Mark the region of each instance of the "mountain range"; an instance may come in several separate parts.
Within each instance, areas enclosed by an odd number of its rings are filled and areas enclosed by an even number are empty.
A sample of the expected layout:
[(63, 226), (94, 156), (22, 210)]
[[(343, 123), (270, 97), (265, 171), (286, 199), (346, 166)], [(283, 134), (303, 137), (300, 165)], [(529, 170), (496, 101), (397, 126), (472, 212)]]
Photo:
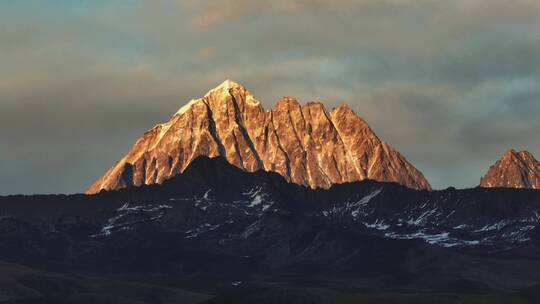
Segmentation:
[(211, 157), (221, 156), (234, 165), (249, 172), (260, 170), (277, 172), (288, 181), (313, 188), (327, 188), (334, 184), (370, 179), (397, 182), (414, 189), (432, 189), (423, 175), (398, 152), (377, 137), (368, 124), (344, 104), (328, 112), (321, 103), (310, 102), (302, 106), (293, 97), (284, 97), (270, 111), (265, 111), (259, 101), (242, 86), (230, 80), (226, 80), (201, 98), (192, 100), (184, 106), (167, 122), (154, 127), (137, 140), (129, 152), (89, 188), (86, 193), (96, 193), (103, 189), (112, 190), (127, 187), (160, 183), (183, 172), (194, 159), (201, 155)]
[[(231, 164), (248, 172), (261, 170), (278, 173), (290, 182), (315, 188), (328, 188), (335, 184), (372, 179), (370, 180), (396, 182), (410, 188), (431, 190), (431, 186), (422, 173), (401, 154), (378, 137), (364, 120), (345, 104), (328, 111), (321, 103), (311, 102), (301, 105), (294, 97), (283, 97), (270, 111), (265, 111), (261, 103), (243, 86), (231, 80), (226, 80), (201, 98), (191, 100), (174, 114), (169, 121), (155, 126), (138, 139), (129, 152), (87, 189), (86, 194), (97, 193), (102, 190), (115, 190), (127, 187), (155, 184), (159, 184), (183, 172), (193, 160), (200, 156), (223, 157)], [(506, 187), (540, 189), (540, 164), (529, 152), (510, 150), (481, 178), (480, 187)]]
[(240, 84), (227, 80), (201, 98), (190, 101), (165, 123), (157, 125), (139, 138), (128, 153), (82, 194), (66, 195), (0, 196), (0, 302), (17, 303), (425, 303), (539, 303), (540, 296), (540, 164), (529, 152), (509, 150), (489, 170), (476, 188), (434, 190), (420, 172), (398, 152), (376, 136), (366, 122), (344, 104), (329, 111), (321, 104), (312, 102), (301, 105), (293, 97), (283, 97), (272, 110), (265, 111), (259, 101)]
[[(124, 297), (120, 303), (157, 303), (152, 291), (161, 299), (189, 290), (197, 293), (197, 299), (203, 300), (204, 296), (236, 292), (228, 297), (216, 297), (223, 303), (238, 303), (253, 288), (273, 295), (288, 294), (288, 289), (317, 290), (328, 296), (338, 291), (350, 296), (391, 295), (400, 299), (438, 299), (439, 294), (453, 294), (445, 303), (464, 303), (462, 297), (506, 299), (506, 303), (540, 281), (540, 191), (528, 189), (498, 188), (448, 189), (440, 191), (415, 190), (396, 183), (367, 180), (332, 185), (329, 189), (307, 187), (289, 182), (278, 173), (265, 171), (247, 172), (220, 156), (212, 158), (201, 156), (192, 161), (183, 172), (161, 183), (101, 192), (97, 194), (18, 196), (0, 197), (0, 260), (50, 272), (79, 274), (74, 278), (41, 274), (47, 285), (35, 283), (35, 274), (17, 280), (41, 292), (30, 294), (37, 298), (42, 294), (57, 304), (60, 293), (67, 297), (86, 292), (87, 301), (94, 303), (106, 296)], [(105, 279), (126, 282), (139, 282), (140, 293), (123, 292), (106, 288)], [(268, 303), (306, 303), (302, 296), (296, 300), (293, 292), (282, 302), (276, 300)], [(536, 303), (527, 291), (523, 303)]]

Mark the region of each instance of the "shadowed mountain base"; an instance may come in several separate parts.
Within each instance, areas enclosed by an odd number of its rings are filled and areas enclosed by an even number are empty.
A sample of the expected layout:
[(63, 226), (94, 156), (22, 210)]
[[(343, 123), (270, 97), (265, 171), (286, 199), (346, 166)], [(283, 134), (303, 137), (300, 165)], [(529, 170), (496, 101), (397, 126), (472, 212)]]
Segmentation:
[(374, 295), (390, 295), (444, 297), (439, 294), (483, 295), (479, 298), (495, 295), (521, 296), (521, 290), (540, 282), (540, 191), (521, 189), (476, 189), (433, 191), (415, 190), (393, 183), (366, 181), (336, 185), (328, 189), (314, 189), (289, 183), (277, 173), (260, 172), (248, 173), (222, 159), (201, 157), (193, 161), (184, 173), (158, 185), (136, 187), (90, 195), (9, 196), (0, 198), (0, 259), (49, 272), (77, 273), (85, 276), (113, 278), (119, 281), (136, 281), (174, 289), (193, 290), (203, 294), (220, 294), (236, 290), (246, 290), (248, 299), (250, 288), (262, 288), (273, 294), (299, 290), (301, 299), (306, 290), (318, 289), (372, 301)]

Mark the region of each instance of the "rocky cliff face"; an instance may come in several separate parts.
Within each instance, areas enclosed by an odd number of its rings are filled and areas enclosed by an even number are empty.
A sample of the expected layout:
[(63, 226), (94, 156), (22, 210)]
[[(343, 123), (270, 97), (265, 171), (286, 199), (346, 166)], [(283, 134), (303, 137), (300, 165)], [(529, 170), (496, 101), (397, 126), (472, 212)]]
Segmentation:
[(160, 183), (183, 172), (194, 159), (202, 155), (211, 157), (222, 156), (230, 163), (249, 172), (260, 170), (277, 172), (290, 182), (309, 186), (327, 188), (334, 184), (368, 179), (396, 182), (415, 189), (432, 189), (423, 175), (400, 154), (377, 137), (367, 124), (349, 108), (343, 105), (328, 112), (322, 104), (310, 102), (302, 106), (292, 97), (283, 97), (271, 111), (265, 111), (259, 101), (242, 86), (230, 80), (227, 80), (201, 98), (193, 100), (180, 109), (168, 122), (158, 125), (144, 134), (135, 144), (126, 156), (119, 161), (87, 190), (89, 194), (98, 192), (103, 189), (112, 190), (137, 185)]
[(481, 180), (480, 187), (495, 187), (518, 188), (540, 189), (540, 162), (537, 161), (532, 154), (526, 151), (522, 151), (518, 152), (512, 149), (508, 151), (492, 166)]

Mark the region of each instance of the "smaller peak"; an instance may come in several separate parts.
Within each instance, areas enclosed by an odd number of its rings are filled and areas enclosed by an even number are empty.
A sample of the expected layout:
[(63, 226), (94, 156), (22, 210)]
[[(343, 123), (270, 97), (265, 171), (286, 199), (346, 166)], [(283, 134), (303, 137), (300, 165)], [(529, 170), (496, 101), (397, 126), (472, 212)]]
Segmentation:
[(531, 157), (533, 157), (533, 154), (531, 152), (524, 150), (523, 151), (519, 151), (518, 154), (522, 156)]
[(340, 118), (346, 117), (356, 119), (360, 121), (366, 126), (368, 126), (367, 122), (354, 111), (349, 105), (345, 103), (341, 103), (338, 107), (336, 107), (331, 110), (331, 114), (336, 117), (342, 117)]
[(531, 163), (536, 164), (538, 163), (538, 161), (531, 152), (524, 150), (519, 152), (518, 151), (519, 158), (523, 161), (527, 163)]
[(284, 96), (278, 101), (281, 102), (298, 102), (296, 98), (291, 96)]
[(347, 113), (355, 114), (354, 110), (353, 110), (345, 103), (341, 103), (340, 105), (332, 109), (331, 112), (349, 112)]
[(504, 154), (506, 156), (517, 155), (518, 153), (515, 149), (511, 148), (512, 149), (508, 149)]
[(533, 155), (530, 152), (526, 151), (518, 151), (512, 148), (513, 149), (509, 149), (504, 153), (502, 158), (517, 158), (521, 159), (522, 158), (526, 158)]
[(298, 100), (294, 97), (288, 96), (283, 96), (283, 97), (279, 99), (275, 107), (277, 108), (283, 106), (295, 105), (299, 105), (299, 104)]
[(528, 151), (524, 150), (522, 151), (518, 151), (514, 149), (510, 149), (505, 152), (501, 159), (513, 159), (528, 162), (532, 161), (533, 162), (537, 162), (537, 161), (533, 155), (533, 154)]
[(481, 180), (480, 187), (499, 187), (522, 188), (540, 189), (540, 164), (529, 151), (517, 151), (513, 149), (509, 149), (505, 153), (495, 164), (490, 167), (488, 171)]
[(346, 109), (350, 109), (350, 107), (344, 102), (343, 102), (336, 108)]

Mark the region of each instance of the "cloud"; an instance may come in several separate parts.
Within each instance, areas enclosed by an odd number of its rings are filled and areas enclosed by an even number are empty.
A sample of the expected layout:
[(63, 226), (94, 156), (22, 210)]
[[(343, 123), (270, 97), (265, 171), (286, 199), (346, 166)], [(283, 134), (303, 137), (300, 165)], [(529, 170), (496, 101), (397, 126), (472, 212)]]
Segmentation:
[(192, 9), (196, 12), (193, 22), (196, 26), (205, 27), (214, 26), (227, 21), (236, 20), (246, 16), (251, 16), (269, 12), (294, 14), (308, 11), (312, 12), (329, 9), (342, 9), (346, 6), (351, 6), (356, 1), (342, 0), (336, 0), (331, 2), (322, 0), (311, 0), (313, 1), (297, 0), (289, 1), (285, 0), (263, 1), (237, 0), (218, 0), (216, 1), (179, 1), (180, 4)]
[(540, 131), (540, 97), (538, 72), (540, 68), (540, 2), (533, 0), (354, 0), (320, 1), (294, 0), (258, 1), (196, 0), (114, 1), (63, 1), (53, 4), (37, 1), (0, 2), (0, 118), (0, 161), (8, 165), (0, 175), (0, 193), (59, 192), (81, 191), (123, 154), (140, 134), (155, 124), (165, 120), (189, 99), (199, 96), (228, 77), (243, 84), (270, 108), (283, 95), (297, 96), (301, 101), (320, 100), (330, 107), (346, 102), (371, 124), (380, 137), (399, 150), (425, 173), (436, 188), (476, 186), (479, 176), (510, 146), (540, 154), (540, 143), (535, 139)]
[(386, 16), (395, 14), (400, 15), (410, 13), (415, 14), (429, 13), (428, 17), (435, 19), (451, 17), (454, 13), (459, 14), (462, 20), (469, 22), (483, 22), (501, 18), (508, 19), (530, 17), (536, 17), (540, 7), (539, 1), (531, 0), (519, 0), (515, 1), (495, 0), (490, 1), (482, 0), (336, 0), (332, 1), (318, 0), (275, 0), (271, 1), (255, 0), (216, 0), (212, 1), (188, 0), (176, 1), (180, 8), (187, 8), (192, 10), (193, 16), (192, 20), (195, 25), (203, 27), (216, 26), (226, 22), (235, 21), (245, 17), (255, 17), (265, 14), (294, 14), (337, 13), (345, 11), (351, 11), (362, 16)]

